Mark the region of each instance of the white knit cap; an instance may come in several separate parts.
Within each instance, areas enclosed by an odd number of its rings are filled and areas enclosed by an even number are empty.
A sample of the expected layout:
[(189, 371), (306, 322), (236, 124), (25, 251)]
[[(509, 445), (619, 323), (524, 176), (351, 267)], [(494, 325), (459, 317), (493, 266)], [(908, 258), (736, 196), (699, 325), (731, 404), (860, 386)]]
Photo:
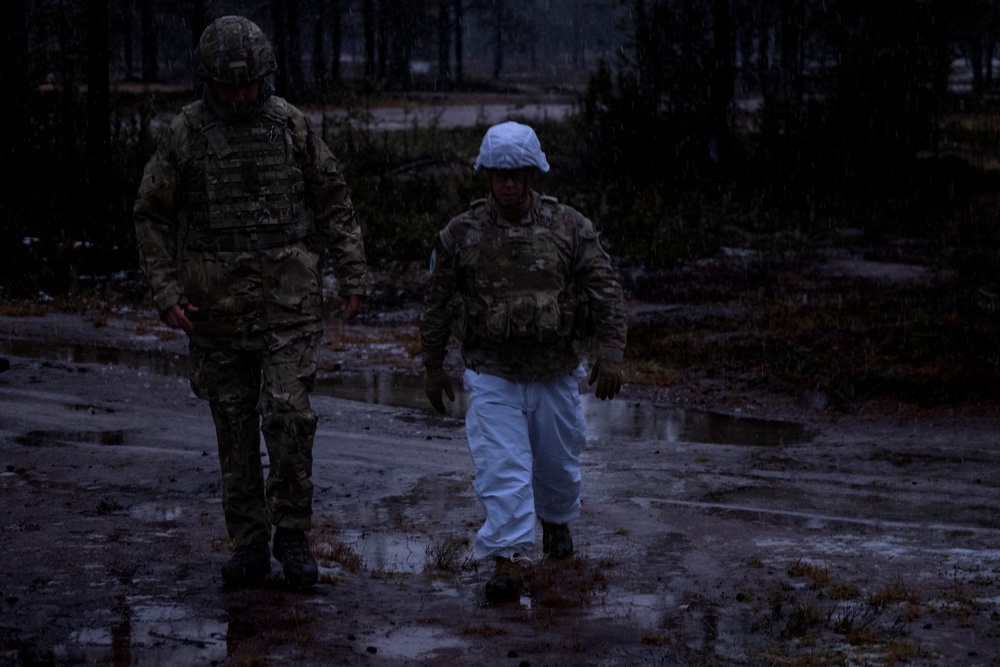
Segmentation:
[(544, 172), (549, 171), (549, 165), (543, 152), (535, 132), (531, 127), (513, 121), (509, 121), (489, 127), (484, 137), (474, 167), (477, 172), (480, 167), (491, 169), (518, 169), (526, 167), (535, 167)]

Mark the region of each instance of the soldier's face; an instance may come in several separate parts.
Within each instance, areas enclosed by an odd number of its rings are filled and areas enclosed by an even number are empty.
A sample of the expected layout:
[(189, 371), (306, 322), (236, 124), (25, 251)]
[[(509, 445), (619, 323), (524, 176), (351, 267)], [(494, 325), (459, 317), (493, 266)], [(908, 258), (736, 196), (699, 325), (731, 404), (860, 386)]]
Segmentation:
[(496, 202), (503, 208), (513, 211), (522, 207), (527, 199), (532, 173), (532, 168), (510, 170), (496, 169), (490, 170), (491, 191)]
[(212, 91), (218, 101), (224, 108), (237, 114), (243, 114), (250, 110), (260, 94), (260, 82), (254, 82), (244, 85), (236, 85), (212, 82)]

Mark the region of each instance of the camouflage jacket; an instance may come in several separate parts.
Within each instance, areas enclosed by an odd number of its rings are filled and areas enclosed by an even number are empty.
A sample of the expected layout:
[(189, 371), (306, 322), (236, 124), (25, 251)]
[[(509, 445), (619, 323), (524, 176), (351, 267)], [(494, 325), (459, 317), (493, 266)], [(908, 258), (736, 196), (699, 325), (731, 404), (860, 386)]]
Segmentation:
[(322, 328), (323, 254), (330, 252), (342, 296), (367, 293), (367, 268), (362, 236), (347, 187), (334, 156), (295, 107), (278, 97), (270, 97), (252, 120), (227, 123), (213, 117), (202, 101), (191, 103), (173, 120), (145, 168), (134, 209), (138, 248), (156, 307), (161, 313), (178, 304), (190, 303), (200, 309), (191, 315), (195, 327), (191, 339), (199, 344), (245, 347), (275, 346)]
[(469, 210), (450, 221), (435, 239), (429, 288), (425, 297), (421, 329), (424, 365), (430, 369), (442, 367), (452, 333), (462, 342), (462, 356), (467, 368), (516, 381), (537, 381), (572, 372), (581, 362), (581, 343), (592, 336), (597, 341), (596, 358), (621, 363), (626, 342), (627, 323), (623, 291), (592, 223), (575, 209), (532, 191), (532, 205), (527, 216), (513, 224), (497, 216), (489, 199), (474, 201)]

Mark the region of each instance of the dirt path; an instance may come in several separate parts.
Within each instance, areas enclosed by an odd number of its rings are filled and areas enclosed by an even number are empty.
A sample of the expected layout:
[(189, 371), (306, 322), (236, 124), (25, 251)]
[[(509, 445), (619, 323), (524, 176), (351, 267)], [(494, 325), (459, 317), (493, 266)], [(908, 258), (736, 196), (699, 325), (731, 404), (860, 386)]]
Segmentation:
[[(226, 664), (231, 665), (833, 665), (838, 664), (995, 665), (1000, 654), (1000, 465), (998, 415), (903, 410), (846, 416), (803, 410), (791, 402), (762, 409), (763, 397), (744, 396), (742, 415), (726, 407), (727, 416), (752, 430), (763, 425), (737, 417), (791, 416), (806, 436), (787, 442), (722, 437), (731, 422), (700, 410), (672, 410), (698, 391), (665, 393), (629, 386), (619, 402), (587, 406), (594, 425), (585, 459), (584, 515), (574, 528), (579, 556), (563, 566), (536, 560), (522, 602), (489, 608), (479, 596), (487, 571), (470, 560), (469, 541), (480, 521), (460, 418), (437, 416), (422, 408), (317, 395), (316, 528), (311, 536), (322, 565), (320, 586), (305, 594), (283, 590), (277, 573), (268, 585), (240, 592), (223, 589), (218, 567), (227, 554), (211, 419), (182, 378), (184, 345), (148, 315), (134, 314), (100, 322), (69, 315), (0, 319), (0, 353), (13, 363), (0, 377), (0, 609), (0, 665), (81, 664), (124, 665)], [(372, 334), (363, 324), (337, 332), (342, 342), (326, 349), (326, 368), (413, 368), (404, 347), (372, 344), (391, 324)]]

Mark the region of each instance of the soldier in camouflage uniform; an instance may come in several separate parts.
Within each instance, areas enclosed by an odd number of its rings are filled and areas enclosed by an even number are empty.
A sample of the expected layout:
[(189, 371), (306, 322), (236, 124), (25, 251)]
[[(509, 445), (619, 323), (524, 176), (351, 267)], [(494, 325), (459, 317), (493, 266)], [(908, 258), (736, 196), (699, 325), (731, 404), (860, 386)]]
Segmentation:
[[(367, 279), (363, 241), (348, 190), (335, 158), (298, 109), (273, 94), (274, 51), (259, 27), (244, 17), (228, 16), (215, 20), (204, 32), (194, 54), (203, 97), (185, 107), (173, 121), (145, 169), (134, 210), (139, 251), (155, 304), (166, 324), (189, 335), (191, 384), (196, 395), (208, 401), (216, 428), (223, 483), (223, 510), (235, 553), (221, 568), (224, 582), (240, 586), (264, 578), (270, 570), (270, 539), (274, 527), (273, 551), (290, 585), (307, 588), (316, 582), (319, 572), (305, 537), (312, 524), (312, 450), (317, 421), (308, 397), (314, 386), (323, 327), (323, 257), (328, 252), (337, 274), (344, 321), (350, 321), (363, 309)], [(261, 432), (271, 464), (265, 481), (260, 452)]]
[(490, 196), (472, 203), (470, 210), (451, 220), (436, 238), (421, 326), (427, 397), (438, 412), (445, 413), (443, 395), (454, 401), (454, 391), (443, 366), (450, 334), (461, 340), (467, 398), (466, 431), (476, 472), (475, 489), (487, 517), (475, 540), (475, 556), (495, 559), (495, 569), (484, 590), (488, 601), (516, 599), (523, 587), (519, 561), (533, 548), (536, 516), (541, 520), (543, 553), (549, 558), (566, 558), (574, 552), (568, 524), (579, 516), (581, 479), (579, 457), (585, 442), (585, 426), (579, 391), (582, 377), (581, 344), (585, 338), (597, 342), (589, 381), (602, 401), (619, 393), (627, 326), (623, 290), (591, 222), (577, 211), (531, 189), (534, 174), (550, 169), (533, 129), (509, 121), (492, 127), (485, 134), (475, 168), (485, 169), (490, 185)]

